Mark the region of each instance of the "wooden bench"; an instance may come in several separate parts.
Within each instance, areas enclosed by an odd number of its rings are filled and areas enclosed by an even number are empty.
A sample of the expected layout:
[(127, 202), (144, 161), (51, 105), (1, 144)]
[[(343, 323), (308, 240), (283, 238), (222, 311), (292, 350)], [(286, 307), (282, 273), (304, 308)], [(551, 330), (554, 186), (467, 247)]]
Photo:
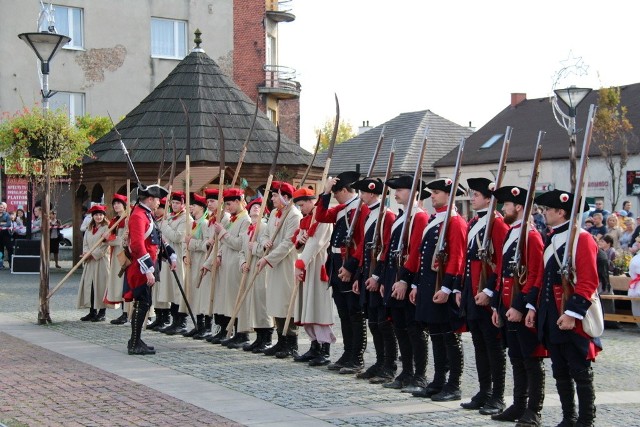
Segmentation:
[[(625, 310), (624, 312), (612, 314), (610, 313), (604, 313), (604, 321), (613, 321), (629, 323), (640, 323), (640, 316), (635, 316), (630, 312)], [(624, 292), (628, 292), (630, 278), (624, 275), (620, 276), (610, 276), (610, 283), (614, 291)], [(603, 295), (599, 295), (601, 300), (626, 301), (640, 301), (640, 297), (630, 297), (626, 295)]]

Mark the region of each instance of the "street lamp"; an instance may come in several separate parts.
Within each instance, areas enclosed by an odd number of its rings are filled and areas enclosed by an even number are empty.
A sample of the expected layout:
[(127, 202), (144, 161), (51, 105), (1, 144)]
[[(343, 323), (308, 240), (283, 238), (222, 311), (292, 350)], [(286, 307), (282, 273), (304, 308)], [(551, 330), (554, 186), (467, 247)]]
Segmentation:
[[(570, 170), (571, 192), (574, 192), (576, 187), (576, 142), (577, 138), (576, 119), (576, 110), (578, 106), (593, 89), (587, 88), (579, 88), (575, 86), (571, 86), (567, 88), (554, 90), (555, 96), (552, 101), (554, 115), (559, 125), (567, 130), (570, 137), (569, 152)], [(568, 114), (564, 113), (557, 103), (559, 98), (563, 104), (567, 106), (569, 110)], [(561, 120), (558, 118), (559, 113)]]
[[(49, 222), (50, 200), (50, 170), (48, 153), (45, 152), (42, 159), (43, 172), (45, 176), (45, 187), (41, 221), (40, 266), (40, 282), (39, 297), (40, 307), (38, 315), (38, 324), (52, 323), (49, 313), (49, 301), (47, 297), (49, 290), (49, 265), (50, 233)], [(49, 99), (56, 93), (49, 90), (48, 80), (51, 61), (60, 48), (71, 41), (70, 37), (52, 32), (34, 32), (18, 34), (19, 38), (32, 48), (41, 64), (42, 82), (42, 96), (43, 112), (46, 116), (49, 105)], [(55, 31), (52, 25), (51, 30)]]

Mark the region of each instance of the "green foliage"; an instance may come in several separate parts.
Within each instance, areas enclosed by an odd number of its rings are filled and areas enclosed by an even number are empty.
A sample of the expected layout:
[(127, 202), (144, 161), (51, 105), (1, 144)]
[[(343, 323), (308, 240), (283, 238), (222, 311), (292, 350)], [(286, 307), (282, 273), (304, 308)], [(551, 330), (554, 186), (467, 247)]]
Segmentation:
[[(322, 151), (328, 149), (331, 137), (333, 133), (335, 119), (329, 119), (319, 128), (315, 128), (315, 131), (321, 133), (320, 140), (320, 147), (318, 151)], [(340, 120), (336, 140), (336, 145), (352, 138), (356, 136), (356, 134), (353, 130), (351, 124), (347, 123), (343, 120)]]
[(621, 187), (624, 171), (629, 159), (628, 148), (629, 141), (633, 127), (627, 117), (627, 107), (622, 105), (619, 86), (599, 89), (598, 107), (594, 122), (593, 137), (599, 149), (608, 169), (612, 183), (612, 203), (611, 210), (615, 211), (622, 192)]
[(107, 117), (103, 116), (93, 116), (86, 114), (85, 116), (76, 116), (76, 127), (81, 130), (84, 130), (91, 145), (92, 144), (111, 130), (112, 126), (111, 120)]

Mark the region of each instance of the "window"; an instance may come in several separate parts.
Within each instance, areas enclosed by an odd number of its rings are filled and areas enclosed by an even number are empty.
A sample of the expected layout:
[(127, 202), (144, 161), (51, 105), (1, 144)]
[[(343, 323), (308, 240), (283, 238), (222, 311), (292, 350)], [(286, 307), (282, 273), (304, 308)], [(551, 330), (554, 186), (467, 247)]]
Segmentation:
[(480, 149), (487, 149), (491, 147), (493, 145), (501, 138), (505, 135), (502, 134), (498, 134), (494, 135), (481, 146)]
[[(63, 48), (76, 49), (84, 49), (83, 28), (83, 9), (77, 8), (54, 5), (54, 24), (57, 33), (69, 36), (71, 39), (70, 43), (66, 44)], [(40, 31), (46, 31), (49, 24), (45, 18), (40, 25)]]
[(60, 108), (64, 109), (68, 114), (72, 124), (75, 123), (75, 117), (85, 115), (85, 93), (63, 92), (58, 92), (50, 98), (49, 105), (50, 109), (53, 110)]
[(267, 118), (272, 122), (275, 124), (277, 123), (277, 111), (271, 108), (267, 108)]
[(156, 18), (151, 18), (151, 53), (152, 57), (176, 59), (182, 59), (186, 56), (187, 48), (187, 22), (175, 20)]

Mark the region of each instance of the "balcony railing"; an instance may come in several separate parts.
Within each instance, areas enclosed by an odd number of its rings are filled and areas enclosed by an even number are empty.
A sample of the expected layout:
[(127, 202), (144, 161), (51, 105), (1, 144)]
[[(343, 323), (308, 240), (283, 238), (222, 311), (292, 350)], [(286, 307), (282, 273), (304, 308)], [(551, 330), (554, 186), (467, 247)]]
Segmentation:
[(267, 0), (266, 5), (266, 13), (269, 18), (277, 22), (290, 22), (296, 19), (292, 12), (291, 14), (292, 7), (291, 9), (292, 0)]
[(296, 72), (295, 69), (283, 66), (275, 65), (264, 65), (265, 77), (265, 82), (263, 86), (259, 87), (259, 93), (272, 94), (281, 99), (287, 99), (298, 98), (300, 94), (300, 83), (295, 80), (296, 76)]

